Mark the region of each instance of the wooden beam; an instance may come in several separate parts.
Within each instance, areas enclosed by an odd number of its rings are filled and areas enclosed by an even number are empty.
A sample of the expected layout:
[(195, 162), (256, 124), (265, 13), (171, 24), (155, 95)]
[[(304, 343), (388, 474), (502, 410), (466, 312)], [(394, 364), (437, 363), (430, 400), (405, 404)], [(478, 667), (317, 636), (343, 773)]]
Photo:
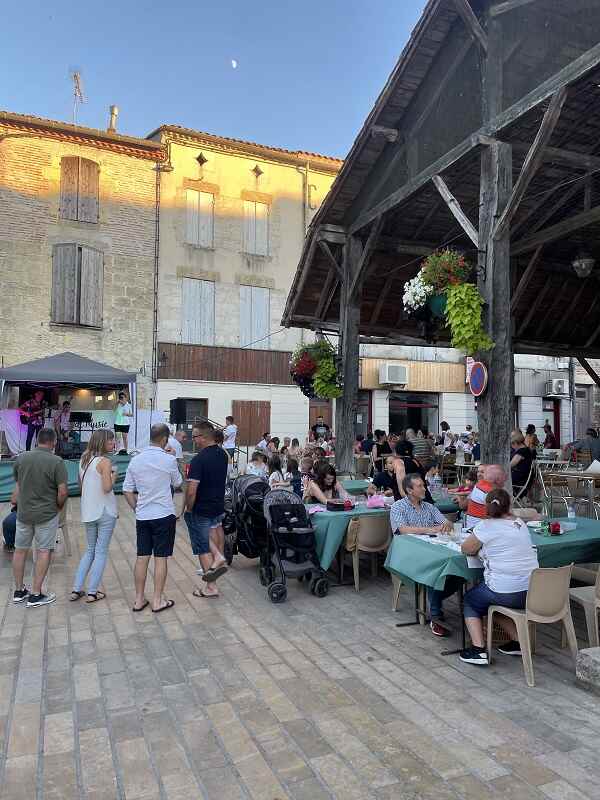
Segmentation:
[(597, 373), (589, 363), (586, 358), (579, 354), (576, 356), (580, 364), (592, 379), (596, 385), (600, 386), (600, 377)]
[(418, 239), (422, 233), (428, 226), (435, 215), (439, 209), (443, 202), (442, 198), (438, 197), (431, 205), (429, 210), (423, 220), (418, 226), (416, 230), (414, 231), (413, 236), (414, 239)]
[(340, 280), (344, 280), (344, 276), (342, 267), (332, 253), (328, 243), (326, 241), (320, 240), (319, 242), (319, 246), (322, 251), (326, 256), (329, 261), (330, 265), (335, 269), (340, 279)]
[(473, 39), (478, 43), (484, 52), (487, 52), (488, 46), (488, 38), (479, 21), (472, 9), (469, 0), (454, 0), (454, 5)]
[(394, 128), (389, 128), (384, 126), (378, 125), (372, 125), (370, 129), (371, 137), (383, 136), (388, 142), (393, 143), (398, 139), (399, 133), (398, 129)]
[(563, 87), (554, 94), (533, 142), (524, 162), (519, 176), (507, 205), (495, 226), (494, 237), (500, 239), (509, 228), (511, 221), (519, 206), (531, 181), (537, 172), (542, 162), (544, 149), (550, 140), (560, 116), (564, 104), (567, 98), (567, 88)]
[(569, 187), (564, 187), (564, 190), (560, 197), (555, 201), (531, 227), (531, 234), (533, 234), (545, 225), (557, 212), (571, 201), (581, 190), (581, 184), (578, 182)]
[(596, 328), (594, 332), (585, 343), (585, 347), (586, 349), (592, 346), (597, 339), (600, 334), (600, 327), (596, 327)]
[[(575, 167), (587, 171), (596, 170), (600, 169), (600, 157), (594, 154), (582, 153), (561, 147), (552, 147), (546, 146), (543, 152), (543, 161)], [(518, 154), (527, 154), (530, 148), (525, 143), (515, 143), (512, 150)]]
[(510, 250), (513, 256), (535, 249), (538, 245), (559, 239), (562, 237), (600, 221), (600, 206), (596, 206), (588, 211), (582, 212), (538, 232), (515, 243)]
[(318, 319), (322, 319), (326, 305), (330, 305), (331, 300), (332, 290), (336, 282), (338, 272), (332, 267), (329, 271), (326, 278), (317, 307), (315, 311), (315, 315)]
[[(590, 279), (581, 280), (581, 284), (573, 300), (570, 304), (570, 308), (577, 308), (583, 296), (592, 289)], [(558, 338), (563, 329), (570, 321), (570, 317), (565, 314), (553, 330), (553, 338)]]
[(376, 243), (384, 223), (384, 216), (382, 215), (374, 221), (374, 222), (368, 237), (367, 241), (364, 246), (351, 284), (349, 290), (349, 297), (353, 298), (357, 288), (362, 280), (364, 272), (375, 249)]
[(511, 313), (514, 313), (516, 308), (534, 273), (537, 267), (538, 261), (543, 249), (543, 245), (539, 245), (530, 260), (521, 278), (515, 291), (512, 296), (511, 303)]
[(545, 205), (547, 200), (551, 198), (559, 189), (559, 187), (554, 186), (542, 194), (537, 202), (531, 205), (511, 228), (511, 237), (517, 239), (517, 232), (521, 230), (529, 219), (541, 208)]
[(323, 240), (335, 244), (344, 245), (347, 233), (342, 226), (331, 225), (327, 225), (320, 225), (317, 230), (315, 236), (319, 241)]
[(369, 325), (375, 325), (379, 317), (384, 304), (391, 288), (394, 284), (396, 279), (394, 276), (389, 276), (386, 281), (378, 297), (369, 321)]
[(547, 306), (547, 307), (545, 312), (541, 318), (536, 321), (536, 329), (541, 338), (544, 338), (542, 332), (547, 323), (550, 322), (551, 327), (554, 327), (556, 319), (556, 313), (560, 307), (564, 303), (564, 299), (562, 295), (562, 291), (558, 290)]
[(536, 297), (527, 314), (517, 330), (516, 337), (521, 337), (533, 319), (538, 310), (541, 306), (552, 286), (552, 283), (549, 279), (544, 285)]
[(536, 1), (537, 0), (506, 0), (490, 7), (489, 12), (491, 16), (498, 16), (505, 13)]
[(557, 90), (574, 82), (600, 64), (600, 42), (545, 81), (514, 104), (488, 122), (472, 137), (470, 136), (412, 179), (375, 205), (359, 214), (348, 227), (348, 233), (352, 234), (362, 229), (380, 215), (399, 205), (418, 191), (436, 175), (442, 173), (480, 145), (477, 136), (482, 135), (492, 136), (505, 128), (554, 94)]
[(335, 298), (336, 294), (340, 288), (341, 282), (339, 279), (336, 279), (331, 291), (328, 299), (323, 309), (321, 317), (322, 320), (325, 321), (329, 313), (330, 308)]
[(452, 214), (469, 237), (477, 249), (479, 249), (479, 236), (477, 231), (469, 219), (463, 211), (458, 201), (452, 193), (446, 183), (439, 175), (434, 175), (432, 180)]

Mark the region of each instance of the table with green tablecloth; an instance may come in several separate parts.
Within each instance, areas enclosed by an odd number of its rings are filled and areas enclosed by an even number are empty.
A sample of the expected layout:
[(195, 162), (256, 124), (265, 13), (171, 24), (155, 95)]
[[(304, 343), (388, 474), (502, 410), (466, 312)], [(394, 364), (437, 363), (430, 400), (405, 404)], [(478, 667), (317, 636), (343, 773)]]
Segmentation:
[[(14, 463), (14, 459), (9, 460), (0, 461), (0, 502), (6, 502), (10, 499), (14, 486), (13, 469)], [(78, 477), (78, 472), (79, 460), (65, 460), (64, 462), (67, 469), (69, 496), (80, 496), (80, 489)], [(117, 479), (114, 486), (115, 493), (122, 493), (122, 486), (126, 471), (131, 458), (129, 455), (114, 455), (110, 459), (116, 467), (118, 472)]]
[[(358, 480), (344, 480), (341, 482), (344, 489), (351, 495), (362, 495), (366, 494), (370, 481), (356, 479)], [(444, 514), (450, 514), (457, 513), (459, 505), (450, 498), (446, 498), (435, 502), (436, 507)]]
[[(465, 556), (453, 549), (440, 544), (433, 544), (429, 539), (413, 536), (394, 536), (385, 561), (386, 568), (404, 581), (409, 581), (438, 589), (443, 589), (446, 577), (450, 575), (461, 577), (468, 581), (473, 581), (482, 576), (482, 570), (469, 567)], [(543, 536), (530, 530), (531, 542), (537, 548), (539, 567), (557, 567), (572, 563), (600, 562), (600, 522), (586, 518), (576, 517), (577, 529), (559, 536)]]
[(317, 546), (317, 552), (321, 566), (325, 570), (329, 569), (344, 539), (350, 521), (354, 518), (365, 515), (389, 515), (389, 508), (368, 509), (365, 505), (349, 511), (319, 511), (310, 515), (315, 531)]

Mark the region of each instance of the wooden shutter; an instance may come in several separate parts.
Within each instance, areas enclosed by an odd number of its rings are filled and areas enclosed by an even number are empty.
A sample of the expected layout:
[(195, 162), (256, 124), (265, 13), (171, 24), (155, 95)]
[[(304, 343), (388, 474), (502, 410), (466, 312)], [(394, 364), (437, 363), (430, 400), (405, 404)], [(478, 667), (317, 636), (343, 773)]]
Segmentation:
[(241, 285), (240, 288), (240, 347), (248, 346), (253, 340), (252, 335), (252, 287)]
[(196, 246), (199, 242), (199, 219), (198, 206), (199, 194), (196, 190), (186, 189), (186, 242)]
[(253, 201), (244, 200), (244, 235), (243, 248), (244, 252), (252, 254), (255, 253), (256, 243), (256, 203)]
[(270, 290), (267, 288), (251, 287), (252, 291), (252, 348), (261, 349), (270, 349), (270, 344), (268, 336), (270, 326)]
[(80, 159), (77, 157), (62, 157), (61, 162), (60, 197), (59, 216), (64, 219), (78, 220), (78, 198), (79, 176), (79, 165)]
[(255, 248), (253, 251), (255, 254), (264, 256), (268, 255), (268, 227), (269, 209), (268, 204), (257, 202), (255, 204)]
[(271, 405), (269, 401), (248, 401), (232, 400), (232, 414), (238, 427), (238, 432), (236, 441), (239, 446), (254, 446), (261, 440), (263, 433), (270, 430), (271, 420)]
[(79, 321), (81, 325), (102, 328), (103, 293), (103, 253), (85, 246), (81, 250), (80, 290)]
[(212, 248), (214, 244), (214, 194), (206, 192), (198, 192), (198, 245), (208, 248)]
[(99, 165), (95, 162), (88, 159), (81, 158), (79, 165), (79, 181), (78, 220), (84, 222), (93, 223), (97, 223), (99, 218)]
[(51, 313), (52, 321), (56, 323), (67, 323), (74, 324), (78, 322), (79, 314), (78, 302), (79, 294), (78, 246), (74, 244), (60, 244), (53, 247), (52, 290)]
[(183, 295), (182, 310), (183, 315), (182, 324), (182, 343), (193, 344), (214, 345), (215, 287), (214, 282), (194, 279), (184, 278), (182, 288)]

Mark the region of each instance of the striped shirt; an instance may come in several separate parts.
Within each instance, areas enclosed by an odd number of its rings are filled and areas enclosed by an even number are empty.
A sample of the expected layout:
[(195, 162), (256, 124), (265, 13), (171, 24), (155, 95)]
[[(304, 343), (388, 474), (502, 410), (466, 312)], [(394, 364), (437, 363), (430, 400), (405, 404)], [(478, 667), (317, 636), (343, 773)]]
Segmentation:
[(467, 509), (467, 527), (471, 528), (483, 519), (487, 519), (486, 502), (487, 494), (494, 488), (492, 484), (487, 481), (483, 480), (477, 483), (470, 494)]
[(416, 508), (407, 497), (406, 497), (392, 504), (390, 512), (390, 522), (393, 533), (397, 533), (400, 527), (431, 528), (446, 522), (446, 517), (433, 505), (424, 501)]

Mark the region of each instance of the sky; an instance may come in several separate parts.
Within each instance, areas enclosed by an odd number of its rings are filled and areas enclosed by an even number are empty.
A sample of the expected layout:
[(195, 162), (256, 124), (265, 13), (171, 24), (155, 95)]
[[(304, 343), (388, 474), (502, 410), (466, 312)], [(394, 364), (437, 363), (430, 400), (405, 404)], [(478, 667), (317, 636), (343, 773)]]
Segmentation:
[(73, 100), (70, 72), (75, 68), (81, 72), (86, 103), (79, 107), (77, 123), (96, 128), (106, 128), (110, 103), (120, 107), (118, 130), (125, 134), (145, 136), (160, 125), (168, 123), (263, 144), (344, 157), (394, 65), (424, 7), (426, 0), (306, 0), (302, 5), (266, 0), (256, 5), (240, 0), (212, 0), (204, 3), (191, 0), (171, 0), (167, 3), (135, 0), (77, 0), (5, 0), (2, 12), (2, 45), (0, 53), (0, 109), (72, 122)]

